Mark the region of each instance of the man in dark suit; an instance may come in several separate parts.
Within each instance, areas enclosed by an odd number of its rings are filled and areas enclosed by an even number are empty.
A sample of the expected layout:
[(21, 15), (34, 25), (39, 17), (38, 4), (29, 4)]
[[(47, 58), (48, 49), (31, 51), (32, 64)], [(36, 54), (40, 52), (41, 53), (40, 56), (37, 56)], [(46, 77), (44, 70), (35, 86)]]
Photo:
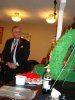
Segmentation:
[(10, 39), (6, 41), (6, 43), (4, 49), (2, 53), (2, 60), (4, 61), (4, 65), (5, 65), (3, 68), (4, 73), (5, 75), (4, 74), (5, 78), (6, 83), (7, 82), (13, 79), (17, 73), (21, 73), (29, 71), (28, 56), (29, 58), (30, 50), (30, 42), (22, 38), (21, 37), (21, 28), (18, 26), (14, 26), (12, 29), (13, 38)]

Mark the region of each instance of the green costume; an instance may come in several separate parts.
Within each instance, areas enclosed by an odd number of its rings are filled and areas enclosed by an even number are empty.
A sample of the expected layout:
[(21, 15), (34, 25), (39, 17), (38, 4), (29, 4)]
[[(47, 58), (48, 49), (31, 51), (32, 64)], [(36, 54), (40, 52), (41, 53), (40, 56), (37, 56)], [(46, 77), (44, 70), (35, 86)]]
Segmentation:
[[(49, 61), (50, 67), (50, 71), (51, 75), (54, 80), (60, 80), (72, 82), (75, 82), (75, 69), (74, 71), (75, 67), (75, 30), (68, 30), (59, 40), (56, 45), (52, 52), (52, 54), (50, 62)], [(63, 68), (63, 65), (64, 61), (66, 61), (66, 63)]]

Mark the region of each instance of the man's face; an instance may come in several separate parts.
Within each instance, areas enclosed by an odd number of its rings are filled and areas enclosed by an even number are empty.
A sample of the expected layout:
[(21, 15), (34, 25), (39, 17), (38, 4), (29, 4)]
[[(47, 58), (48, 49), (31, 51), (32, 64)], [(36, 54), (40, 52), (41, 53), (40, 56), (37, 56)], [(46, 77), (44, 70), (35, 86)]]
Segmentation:
[(16, 29), (15, 27), (12, 31), (12, 35), (13, 33), (14, 38), (19, 39), (21, 36), (21, 30), (18, 26)]

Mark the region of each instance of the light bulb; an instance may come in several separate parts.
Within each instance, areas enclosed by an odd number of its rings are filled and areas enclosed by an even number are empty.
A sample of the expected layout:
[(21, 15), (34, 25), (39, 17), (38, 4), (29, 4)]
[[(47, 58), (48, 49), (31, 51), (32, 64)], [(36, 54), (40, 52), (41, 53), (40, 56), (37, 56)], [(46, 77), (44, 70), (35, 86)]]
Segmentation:
[(22, 21), (21, 20), (21, 16), (20, 18), (19, 13), (15, 13), (15, 14), (16, 15), (12, 16), (12, 20), (16, 22)]

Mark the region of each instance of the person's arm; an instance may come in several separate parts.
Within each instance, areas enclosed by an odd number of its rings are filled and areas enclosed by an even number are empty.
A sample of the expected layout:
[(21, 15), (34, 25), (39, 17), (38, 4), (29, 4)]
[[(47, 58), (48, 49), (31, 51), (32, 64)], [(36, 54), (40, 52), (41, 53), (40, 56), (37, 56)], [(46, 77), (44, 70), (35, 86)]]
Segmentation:
[(2, 52), (2, 60), (5, 64), (7, 62), (8, 54), (8, 44), (9, 46), (8, 39), (5, 44), (4, 48)]

